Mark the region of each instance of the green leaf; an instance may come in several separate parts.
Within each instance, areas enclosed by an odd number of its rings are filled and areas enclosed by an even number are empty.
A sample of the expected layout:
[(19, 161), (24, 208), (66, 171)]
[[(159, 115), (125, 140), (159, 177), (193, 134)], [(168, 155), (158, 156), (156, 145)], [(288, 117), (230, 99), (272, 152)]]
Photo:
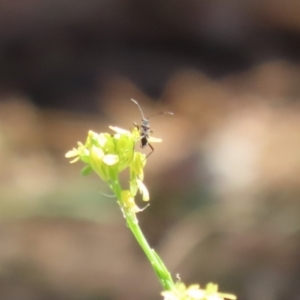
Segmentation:
[(91, 167), (91, 166), (88, 165), (86, 166), (81, 170), (81, 174), (82, 176), (86, 176), (90, 174), (93, 170)]

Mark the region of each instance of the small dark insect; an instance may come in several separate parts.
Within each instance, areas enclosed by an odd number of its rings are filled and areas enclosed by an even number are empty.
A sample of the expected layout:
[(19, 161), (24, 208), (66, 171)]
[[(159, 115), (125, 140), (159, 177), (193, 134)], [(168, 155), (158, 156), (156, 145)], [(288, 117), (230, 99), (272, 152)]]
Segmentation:
[(171, 112), (162, 112), (158, 113), (146, 118), (144, 115), (142, 110), (140, 106), (136, 100), (132, 99), (130, 100), (135, 103), (138, 107), (141, 113), (142, 117), (142, 122), (140, 126), (138, 124), (134, 123), (134, 124), (139, 131), (140, 131), (141, 141), (141, 148), (143, 148), (147, 146), (147, 145), (150, 147), (151, 151), (146, 157), (149, 157), (154, 151), (154, 149), (153, 146), (148, 142), (152, 140), (153, 142), (157, 141), (157, 142), (162, 140), (158, 139), (157, 139), (150, 137), (150, 135), (153, 131), (150, 130), (149, 119), (150, 118), (159, 115), (164, 114), (168, 114), (173, 115), (173, 113)]

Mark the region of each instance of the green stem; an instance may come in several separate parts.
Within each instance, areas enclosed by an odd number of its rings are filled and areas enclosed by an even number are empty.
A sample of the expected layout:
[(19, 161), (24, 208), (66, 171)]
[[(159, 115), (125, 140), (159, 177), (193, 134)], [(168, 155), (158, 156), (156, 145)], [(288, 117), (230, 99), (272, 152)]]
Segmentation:
[[(170, 273), (167, 269), (162, 261), (155, 251), (151, 248), (143, 234), (138, 224), (138, 221), (135, 213), (130, 210), (123, 207), (123, 212), (126, 218), (127, 224), (134, 236), (146, 255), (152, 266), (164, 290), (171, 290), (175, 285), (172, 278)], [(113, 181), (112, 180), (111, 185), (117, 197), (122, 205), (121, 192), (122, 190), (118, 180), (117, 179)]]
[(152, 266), (164, 290), (171, 290), (174, 285), (173, 279), (165, 266), (160, 258), (155, 251), (151, 248), (143, 234), (138, 224), (135, 214), (127, 211), (125, 213), (127, 221), (128, 226), (146, 255)]

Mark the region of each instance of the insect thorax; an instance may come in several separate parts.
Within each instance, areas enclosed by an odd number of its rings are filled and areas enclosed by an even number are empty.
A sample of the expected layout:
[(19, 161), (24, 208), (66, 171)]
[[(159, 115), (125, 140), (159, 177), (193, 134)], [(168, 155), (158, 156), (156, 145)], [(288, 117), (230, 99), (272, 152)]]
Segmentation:
[(149, 120), (145, 118), (141, 120), (143, 121), (142, 122), (141, 127), (146, 128), (150, 128), (149, 124)]

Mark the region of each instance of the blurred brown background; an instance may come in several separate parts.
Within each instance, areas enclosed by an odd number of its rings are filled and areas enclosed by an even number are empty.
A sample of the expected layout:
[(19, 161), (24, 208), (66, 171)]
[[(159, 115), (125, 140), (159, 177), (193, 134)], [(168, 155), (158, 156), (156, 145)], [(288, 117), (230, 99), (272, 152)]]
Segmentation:
[(108, 124), (128, 128), (142, 117), (130, 98), (138, 99), (146, 115), (166, 110), (175, 112), (174, 117), (162, 116), (150, 120), (155, 136), (163, 138), (163, 144), (157, 144), (147, 163), (145, 183), (150, 191), (152, 205), (139, 215), (140, 223), (151, 244), (162, 257), (173, 274), (179, 273), (182, 280), (189, 283), (219, 282), (221, 290), (236, 293), (240, 299), (261, 300), (300, 299), (300, 92), (300, 2), (291, 0), (281, 1), (262, 0), (152, 1), (123, 0), (99, 1), (12, 0), (0, 1), (0, 300), (71, 299), (101, 300), (160, 299), (160, 287), (150, 266), (125, 225), (124, 220), (114, 199), (103, 196), (102, 192), (109, 192), (96, 176), (80, 177), (81, 164), (69, 165), (63, 154), (79, 141), (83, 141), (89, 128), (99, 132), (108, 130)]

